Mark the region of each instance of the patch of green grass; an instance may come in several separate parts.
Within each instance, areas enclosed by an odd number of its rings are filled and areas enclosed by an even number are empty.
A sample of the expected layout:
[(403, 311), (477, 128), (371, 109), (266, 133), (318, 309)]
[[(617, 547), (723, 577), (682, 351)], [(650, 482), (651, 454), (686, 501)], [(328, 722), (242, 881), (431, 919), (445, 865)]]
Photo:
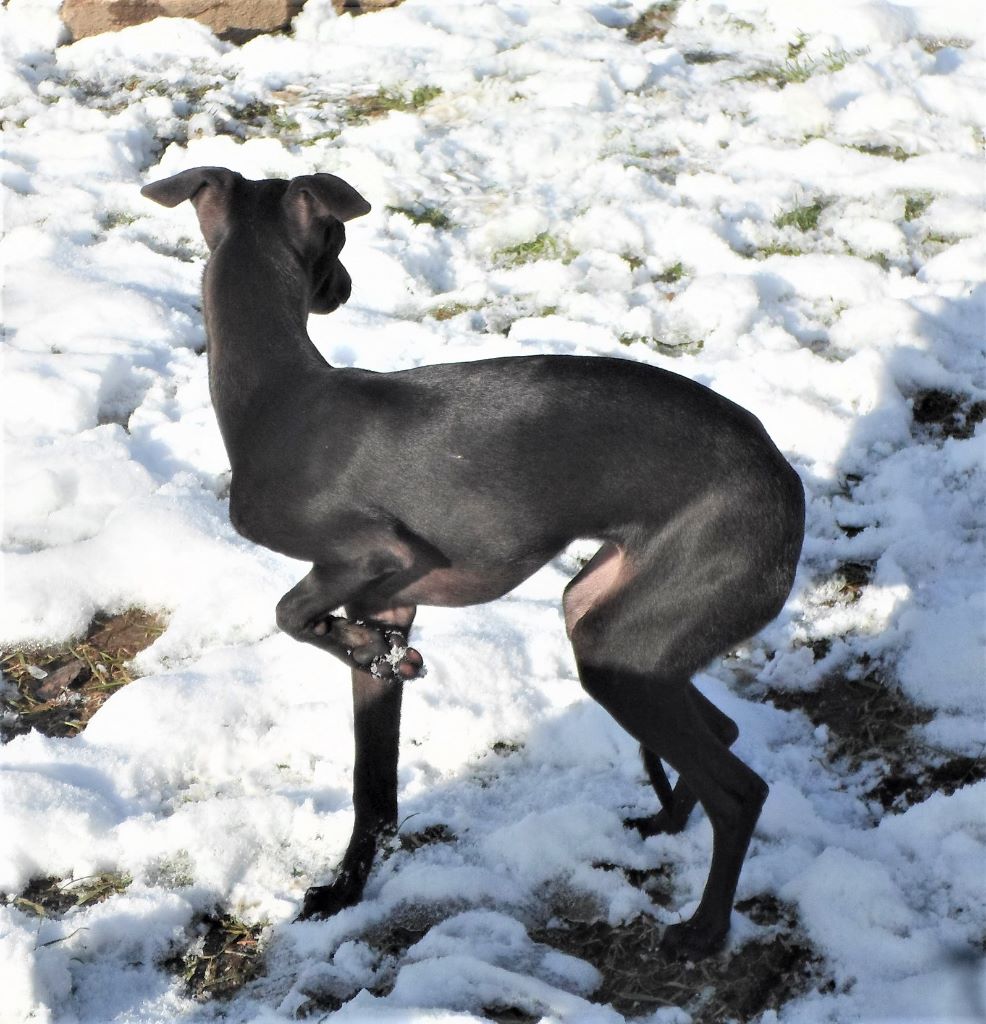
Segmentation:
[(764, 65), (742, 75), (734, 76), (731, 80), (735, 81), (757, 83), (774, 83), (780, 89), (789, 84), (804, 83), (817, 73), (834, 73), (841, 70), (854, 59), (862, 55), (861, 53), (844, 50), (828, 50), (818, 58), (789, 58), (782, 63)]
[(930, 232), (924, 236), (924, 241), (933, 245), (950, 246), (955, 244), (961, 241), (960, 237), (940, 232)]
[(341, 129), (337, 128), (332, 128), (298, 140), (298, 145), (303, 146), (310, 146), (322, 141), (331, 141), (338, 137), (341, 133)]
[(725, 24), (736, 31), (751, 32), (756, 31), (756, 25), (748, 20), (732, 15), (727, 16)]
[(662, 41), (673, 24), (673, 18), (679, 4), (679, 0), (666, 0), (666, 2), (657, 3), (646, 9), (626, 30), (627, 38), (636, 43), (641, 43), (652, 40)]
[(805, 250), (796, 247), (786, 243), (770, 243), (761, 246), (746, 254), (751, 258), (762, 259), (775, 255), (792, 256), (798, 256), (805, 255)]
[(923, 36), (918, 38), (919, 43), (924, 51), (930, 54), (934, 54), (945, 48), (967, 49), (973, 45), (973, 41), (963, 37), (933, 37)]
[(217, 87), (214, 82), (211, 82), (194, 86), (185, 86), (180, 89), (180, 93), (191, 103), (196, 103), (201, 102), (208, 93)]
[(675, 283), (681, 280), (685, 273), (683, 265), (680, 260), (653, 277), (653, 281), (669, 284)]
[(632, 144), (628, 152), (628, 156), (641, 160), (652, 160), (669, 159), (680, 155), (680, 150), (672, 147), (663, 147), (651, 149), (642, 148)]
[(816, 230), (821, 212), (825, 209), (828, 204), (825, 200), (818, 199), (807, 205), (798, 205), (774, 219), (774, 225), (779, 228), (794, 227), (803, 232)]
[(558, 260), (565, 264), (570, 263), (578, 253), (565, 242), (558, 239), (548, 232), (542, 232), (533, 239), (497, 250), (493, 254), (493, 263), (500, 267), (509, 268), (543, 260)]
[(898, 145), (892, 146), (881, 144), (862, 143), (853, 145), (849, 147), (867, 155), (891, 158), (896, 161), (902, 162), (908, 160), (916, 154), (908, 152)]
[(416, 225), (426, 224), (438, 229), (447, 229), (452, 227), (453, 223), (449, 217), (437, 208), (424, 206), (410, 207), (386, 206), (388, 212), (400, 214), (408, 218)]
[(410, 109), (417, 110), (425, 106), (430, 103), (441, 95), (443, 91), (440, 87), (434, 86), (422, 86), (413, 90), (410, 98), (409, 105)]
[(810, 62), (795, 60), (789, 60), (781, 64), (766, 65), (745, 74), (735, 77), (735, 80), (756, 83), (768, 83), (772, 82), (780, 87), (793, 83), (801, 83), (807, 81), (813, 73), (814, 69)]
[(520, 308), (515, 307), (511, 310), (498, 310), (494, 307), (485, 309), (485, 333), (501, 333), (509, 337), (515, 323), (521, 320), (543, 318), (558, 315), (559, 307), (555, 305), (540, 306), (523, 303)]
[(474, 305), (456, 302), (452, 302), (439, 305), (429, 310), (427, 315), (438, 321), (442, 322), (450, 320), (458, 316), (468, 312), (473, 312), (481, 308), (479, 305)]
[(644, 259), (632, 253), (620, 253), (620, 258), (626, 262), (632, 271), (639, 269), (644, 266)]
[(231, 116), (240, 121), (253, 122), (259, 122), (264, 121), (273, 116), (279, 109), (278, 104), (260, 100), (254, 100), (230, 111)]
[(821, 69), (828, 73), (836, 73), (842, 70), (850, 63), (864, 55), (866, 51), (850, 51), (843, 49), (825, 51), (818, 63)]
[(145, 94), (160, 96), (172, 96), (176, 91), (175, 87), (163, 80), (145, 80), (136, 75), (132, 75), (122, 81), (120, 86), (124, 91), (131, 92), (139, 91)]
[(267, 120), (267, 125), (275, 131), (281, 134), (299, 132), (301, 127), (299, 121), (284, 111), (280, 109)]
[(700, 51), (688, 51), (683, 54), (683, 58), (687, 64), (696, 65), (702, 65), (711, 64), (731, 59), (729, 54), (711, 51), (702, 50)]
[(847, 256), (858, 258), (874, 264), (878, 266), (885, 271), (889, 270), (892, 264), (888, 254), (877, 252), (866, 254), (859, 252), (848, 245), (845, 251)]
[(300, 124), (295, 118), (286, 112), (285, 108), (278, 104), (265, 101), (257, 100), (235, 109), (230, 112), (231, 116), (239, 122), (255, 127), (268, 127), (279, 133), (295, 133), (300, 131)]
[(99, 221), (100, 227), (104, 230), (110, 230), (115, 227), (128, 226), (136, 222), (138, 217), (122, 211), (108, 211), (101, 216)]
[(788, 60), (796, 58), (802, 53), (809, 38), (808, 34), (799, 30), (795, 39), (788, 44), (787, 53)]
[(694, 354), (700, 352), (704, 346), (704, 340), (692, 341), (687, 341), (680, 344), (671, 344), (660, 340), (652, 336), (628, 333), (620, 336), (618, 340), (623, 346), (630, 346), (636, 344), (642, 344), (662, 355), (670, 357), (677, 357), (687, 354)]
[(905, 196), (904, 211), (904, 220), (910, 222), (917, 219), (923, 215), (930, 205), (934, 198), (931, 193), (923, 192)]
[(409, 95), (399, 91), (381, 87), (375, 94), (350, 97), (347, 106), (342, 115), (344, 120), (353, 123), (361, 123), (371, 119), (384, 116), (392, 111), (405, 112), (414, 112), (421, 109), (442, 94), (442, 89), (436, 86), (421, 86), (413, 90)]

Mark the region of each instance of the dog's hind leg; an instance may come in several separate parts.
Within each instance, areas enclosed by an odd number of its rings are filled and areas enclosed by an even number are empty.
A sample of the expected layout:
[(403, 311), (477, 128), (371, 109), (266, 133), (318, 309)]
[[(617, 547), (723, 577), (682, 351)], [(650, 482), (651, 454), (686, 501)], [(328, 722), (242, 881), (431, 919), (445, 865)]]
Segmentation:
[(592, 664), (591, 653), (585, 651), (578, 661), (584, 688), (633, 736), (672, 765), (708, 813), (713, 829), (713, 854), (709, 876), (698, 908), (690, 920), (668, 928), (661, 947), (671, 955), (697, 959), (720, 949), (728, 932), (732, 904), (742, 864), (767, 791), (766, 783), (740, 760), (715, 736), (693, 701), (687, 679), (644, 674)]
[[(767, 574), (741, 538), (737, 545), (723, 544), (738, 531), (719, 517), (691, 513), (664, 527), (659, 536), (627, 548), (607, 552), (571, 583), (565, 594), (566, 620), (583, 686), (652, 756), (668, 762), (679, 773), (683, 810), (692, 797), (704, 806), (713, 827), (713, 852), (711, 868), (700, 904), (691, 920), (668, 928), (661, 947), (673, 955), (697, 958), (718, 950), (725, 939), (740, 870), (767, 791), (766, 782), (728, 750), (725, 716), (713, 715), (690, 681), (691, 675), (720, 653), (758, 630), (778, 612), (790, 584), (788, 571)], [(778, 580), (773, 593), (768, 580)]]
[[(645, 770), (662, 806), (657, 814), (627, 819), (625, 824), (638, 830), (643, 837), (660, 834), (676, 834), (684, 829), (698, 800), (680, 776), (672, 791), (660, 757), (642, 745), (641, 755)], [(722, 743), (729, 747), (738, 739), (739, 731), (735, 722), (720, 710), (692, 685), (692, 694), (706, 722)]]
[[(354, 828), (347, 850), (331, 884), (307, 889), (299, 919), (330, 916), (360, 900), (381, 839), (397, 831), (397, 779), (400, 719), (403, 685), (399, 679), (381, 678), (367, 670), (354, 669), (352, 673), (355, 754), (353, 790)], [(412, 605), (377, 614), (368, 614), (362, 609), (347, 605), (347, 615), (369, 621), (377, 628), (399, 631), (406, 640), (416, 611)]]

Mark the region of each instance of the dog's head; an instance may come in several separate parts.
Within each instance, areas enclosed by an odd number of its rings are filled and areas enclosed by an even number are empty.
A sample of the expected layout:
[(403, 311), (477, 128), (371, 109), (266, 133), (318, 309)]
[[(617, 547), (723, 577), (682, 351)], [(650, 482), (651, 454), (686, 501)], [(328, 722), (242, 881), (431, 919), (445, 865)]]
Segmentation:
[(210, 251), (214, 253), (227, 241), (246, 231), (256, 239), (259, 233), (271, 245), (279, 239), (296, 255), (310, 282), (310, 312), (327, 314), (349, 299), (352, 280), (338, 257), (345, 243), (345, 222), (370, 212), (370, 204), (350, 185), (335, 175), (322, 173), (301, 176), (288, 181), (282, 179), (250, 180), (227, 168), (199, 166), (145, 186), (140, 194), (170, 208), (190, 199), (195, 208), (203, 235)]

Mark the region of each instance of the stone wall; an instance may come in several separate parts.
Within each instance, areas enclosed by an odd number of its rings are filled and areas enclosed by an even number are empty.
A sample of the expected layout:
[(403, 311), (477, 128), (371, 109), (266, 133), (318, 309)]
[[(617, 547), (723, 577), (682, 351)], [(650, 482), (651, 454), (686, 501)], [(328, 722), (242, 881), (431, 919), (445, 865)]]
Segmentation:
[[(65, 0), (60, 13), (74, 40), (142, 23), (161, 16), (192, 18), (208, 26), (221, 38), (238, 44), (260, 34), (284, 29), (301, 8), (305, 0)], [(398, 5), (403, 0), (333, 0), (333, 5), (339, 13), (357, 14)]]

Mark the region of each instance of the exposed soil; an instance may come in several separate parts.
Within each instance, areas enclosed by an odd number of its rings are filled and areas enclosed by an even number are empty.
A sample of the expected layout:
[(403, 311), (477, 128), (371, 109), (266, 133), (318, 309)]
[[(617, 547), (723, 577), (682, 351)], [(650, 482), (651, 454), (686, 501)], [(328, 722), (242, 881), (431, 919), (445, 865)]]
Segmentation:
[(859, 600), (863, 589), (870, 582), (875, 567), (872, 562), (864, 562), (848, 561), (840, 564), (835, 575), (841, 585), (840, 596), (849, 603), (854, 603)]
[(626, 31), (629, 39), (636, 43), (643, 43), (653, 41), (661, 42), (672, 26), (679, 0), (664, 0), (654, 4), (641, 13), (635, 21), (627, 27)]
[(447, 825), (439, 823), (427, 827), (417, 832), (398, 834), (399, 847), (403, 851), (411, 853), (425, 846), (444, 843), (451, 843), (456, 841), (458, 837)]
[(92, 716), (113, 692), (133, 680), (135, 674), (130, 662), (137, 653), (150, 645), (164, 631), (165, 623), (158, 615), (139, 609), (131, 609), (118, 615), (96, 614), (84, 638), (45, 648), (21, 649), (0, 653), (0, 666), (6, 686), (0, 689), (0, 743), (34, 729), (48, 736), (65, 737), (76, 735), (83, 730)]
[(794, 910), (767, 896), (746, 901), (737, 907), (770, 930), (761, 938), (755, 938), (732, 950), (697, 963), (668, 961), (658, 949), (662, 930), (651, 917), (642, 915), (616, 927), (603, 922), (571, 922), (530, 933), (533, 939), (593, 964), (603, 976), (602, 985), (592, 994), (593, 1001), (608, 1004), (627, 1016), (639, 1016), (669, 1006), (683, 1007), (697, 1024), (716, 1024), (727, 1021), (747, 1021), (783, 1004), (812, 987), (830, 984), (823, 978), (819, 958), (796, 927)]
[[(640, 869), (602, 862), (595, 862), (592, 867), (604, 870), (619, 870), (630, 884), (646, 893), (654, 904), (664, 907), (670, 906), (675, 896), (673, 886), (673, 872), (670, 864), (662, 864), (654, 868)], [(629, 827), (628, 821), (623, 823)]]
[[(593, 1003), (610, 1004), (629, 1017), (650, 1014), (662, 1007), (681, 1006), (691, 1014), (695, 1024), (719, 1024), (726, 1021), (748, 1021), (811, 989), (831, 987), (822, 970), (821, 960), (798, 929), (794, 909), (766, 894), (737, 904), (737, 908), (765, 930), (762, 935), (732, 950), (696, 964), (667, 961), (658, 948), (663, 928), (646, 914), (614, 927), (603, 921), (577, 921), (552, 919), (552, 924), (529, 931), (532, 940), (592, 963), (602, 974), (602, 983), (591, 997)], [(430, 928), (456, 911), (454, 907), (411, 907), (365, 931), (360, 938), (377, 952), (383, 968), (373, 994), (384, 997), (391, 990), (405, 952), (426, 935)], [(336, 1011), (356, 993), (331, 987), (310, 993), (297, 1015), (306, 1018)], [(480, 1011), (496, 1024), (527, 1024), (541, 1018), (528, 1008), (491, 1004)], [(667, 873), (661, 868), (653, 873), (640, 872), (642, 886), (650, 891), (655, 876), (668, 885)]]
[(244, 984), (263, 973), (261, 938), (264, 928), (264, 924), (248, 925), (230, 915), (218, 913), (199, 918), (192, 926), (196, 936), (188, 948), (165, 962), (163, 967), (182, 977), (186, 994), (199, 1001), (231, 998)]
[(824, 725), (828, 730), (828, 749), (833, 759), (846, 758), (853, 770), (867, 763), (877, 766), (880, 777), (867, 793), (869, 798), (880, 803), (885, 810), (899, 812), (925, 800), (935, 792), (950, 794), (961, 787), (986, 778), (986, 757), (947, 756), (919, 742), (913, 734), (914, 728), (931, 721), (933, 714), (909, 701), (895, 686), (881, 678), (877, 671), (871, 671), (859, 680), (832, 675), (813, 691), (789, 691), (769, 690), (766, 695), (776, 706), (785, 710), (802, 710), (815, 725)]
[(126, 890), (132, 880), (129, 875), (112, 872), (104, 872), (78, 878), (60, 879), (56, 877), (45, 877), (31, 880), (21, 893), (13, 897), (5, 896), (3, 901), (35, 916), (57, 918), (78, 907), (97, 904)]
[(399, 6), (404, 0), (332, 0), (333, 7), (338, 15), (346, 13), (354, 16)]
[(901, 811), (912, 805), (922, 802), (935, 793), (950, 795), (960, 788), (986, 778), (986, 757), (957, 756), (929, 765), (897, 764), (894, 770), (869, 791), (868, 796), (879, 801), (886, 810)]
[(986, 401), (972, 401), (969, 397), (937, 389), (931, 389), (916, 393), (912, 399), (912, 413), (914, 422), (919, 429), (938, 436), (963, 439), (973, 436), (976, 424), (986, 419)]
[(802, 710), (815, 725), (825, 725), (829, 731), (829, 748), (834, 757), (847, 757), (855, 767), (865, 760), (880, 758), (892, 753), (910, 740), (912, 727), (930, 722), (932, 713), (911, 703), (894, 687), (884, 682), (876, 672), (872, 672), (857, 680), (837, 675), (829, 677), (817, 689), (810, 691), (791, 691), (769, 690), (766, 695), (775, 706), (784, 710)]

